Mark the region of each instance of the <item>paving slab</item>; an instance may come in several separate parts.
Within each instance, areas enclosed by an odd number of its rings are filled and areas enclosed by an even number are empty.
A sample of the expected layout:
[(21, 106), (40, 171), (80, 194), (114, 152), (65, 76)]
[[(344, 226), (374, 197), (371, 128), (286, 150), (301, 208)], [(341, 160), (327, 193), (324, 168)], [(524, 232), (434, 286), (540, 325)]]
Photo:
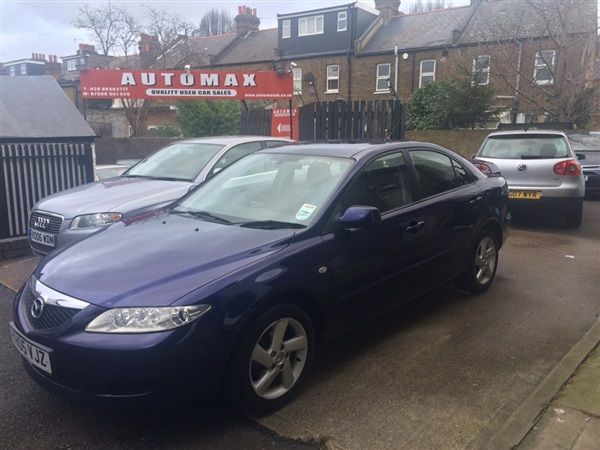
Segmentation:
[[(600, 418), (600, 347), (597, 347), (584, 363), (577, 371), (574, 376), (559, 394), (555, 404), (561, 406), (576, 409)], [(598, 445), (600, 448), (600, 439)]]
[(24, 283), (34, 270), (41, 258), (34, 256), (27, 256), (18, 258), (5, 260), (0, 260), (0, 284), (5, 286), (14, 291), (17, 291)]

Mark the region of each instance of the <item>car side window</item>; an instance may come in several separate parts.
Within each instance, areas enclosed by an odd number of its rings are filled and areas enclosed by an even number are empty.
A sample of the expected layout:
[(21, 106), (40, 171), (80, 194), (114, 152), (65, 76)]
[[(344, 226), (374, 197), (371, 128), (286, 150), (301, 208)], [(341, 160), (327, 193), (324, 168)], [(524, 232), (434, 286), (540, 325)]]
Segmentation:
[(426, 150), (411, 150), (410, 154), (417, 173), (418, 181), (422, 197), (428, 197), (448, 191), (468, 183), (469, 179), (468, 174), (464, 168), (451, 158), (438, 152)]
[(213, 167), (211, 171), (211, 175), (213, 175), (237, 161), (243, 157), (260, 150), (262, 146), (260, 141), (255, 141), (237, 145), (228, 150), (225, 154), (220, 157)]
[(382, 213), (393, 210), (414, 201), (410, 180), (410, 170), (403, 153), (399, 152), (379, 157), (367, 164), (357, 176), (348, 190), (343, 196), (341, 204), (344, 209), (353, 206), (369, 206), (376, 207)]

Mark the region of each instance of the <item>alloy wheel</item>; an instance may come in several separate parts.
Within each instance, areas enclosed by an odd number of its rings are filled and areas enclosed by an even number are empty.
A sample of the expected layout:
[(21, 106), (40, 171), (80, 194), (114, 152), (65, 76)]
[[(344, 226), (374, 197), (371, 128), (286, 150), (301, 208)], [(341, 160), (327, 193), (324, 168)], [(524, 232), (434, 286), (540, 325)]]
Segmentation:
[(259, 397), (270, 400), (278, 398), (290, 391), (300, 377), (305, 366), (308, 353), (308, 343), (307, 332), (300, 322), (292, 318), (287, 317), (278, 319), (267, 327), (262, 333), (255, 344), (253, 349), (249, 366), (249, 375), (252, 388)]
[(495, 240), (486, 235), (480, 242), (478, 246), (475, 258), (475, 276), (479, 285), (484, 285), (490, 282), (494, 274), (494, 272), (497, 262), (497, 250)]

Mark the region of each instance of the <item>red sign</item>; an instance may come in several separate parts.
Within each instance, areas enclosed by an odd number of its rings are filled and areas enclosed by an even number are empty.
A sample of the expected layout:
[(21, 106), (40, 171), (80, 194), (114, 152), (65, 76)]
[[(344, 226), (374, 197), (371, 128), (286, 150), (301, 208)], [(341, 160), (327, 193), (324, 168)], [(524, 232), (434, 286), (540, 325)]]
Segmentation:
[[(280, 109), (272, 109), (271, 136), (276, 137), (288, 138), (292, 137), (297, 140), (299, 135), (299, 117), (297, 108), (292, 108), (292, 119), (290, 124), (290, 110), (287, 108)], [(290, 125), (294, 128), (291, 134)]]
[(277, 99), (291, 99), (293, 94), (292, 74), (279, 75), (276, 71), (215, 71), (193, 70), (188, 71), (176, 70), (90, 70), (81, 72), (80, 81), (82, 97), (88, 99), (114, 98), (180, 100), (186, 99), (205, 100), (215, 99), (248, 100)]

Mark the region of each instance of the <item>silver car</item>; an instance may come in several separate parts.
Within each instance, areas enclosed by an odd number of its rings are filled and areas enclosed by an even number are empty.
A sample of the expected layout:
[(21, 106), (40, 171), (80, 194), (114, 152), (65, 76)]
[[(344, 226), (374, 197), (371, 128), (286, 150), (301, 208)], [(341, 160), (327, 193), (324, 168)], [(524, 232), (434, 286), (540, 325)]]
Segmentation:
[(490, 162), (496, 165), (507, 181), (509, 189), (509, 206), (512, 212), (534, 214), (540, 213), (564, 217), (567, 226), (578, 227), (582, 220), (583, 201), (585, 192), (585, 183), (581, 167), (565, 133), (558, 131), (542, 130), (533, 130), (529, 131), (501, 131), (490, 133), (475, 156), (481, 163)]
[(29, 219), (29, 242), (34, 253), (44, 255), (71, 242), (81, 239), (113, 223), (120, 221), (125, 214), (138, 212), (168, 204), (177, 199), (202, 182), (239, 159), (260, 149), (282, 145), (293, 142), (285, 139), (259, 136), (244, 137), (243, 136), (200, 138), (176, 142), (152, 154), (139, 162), (120, 176), (87, 184), (46, 197), (33, 206)]

